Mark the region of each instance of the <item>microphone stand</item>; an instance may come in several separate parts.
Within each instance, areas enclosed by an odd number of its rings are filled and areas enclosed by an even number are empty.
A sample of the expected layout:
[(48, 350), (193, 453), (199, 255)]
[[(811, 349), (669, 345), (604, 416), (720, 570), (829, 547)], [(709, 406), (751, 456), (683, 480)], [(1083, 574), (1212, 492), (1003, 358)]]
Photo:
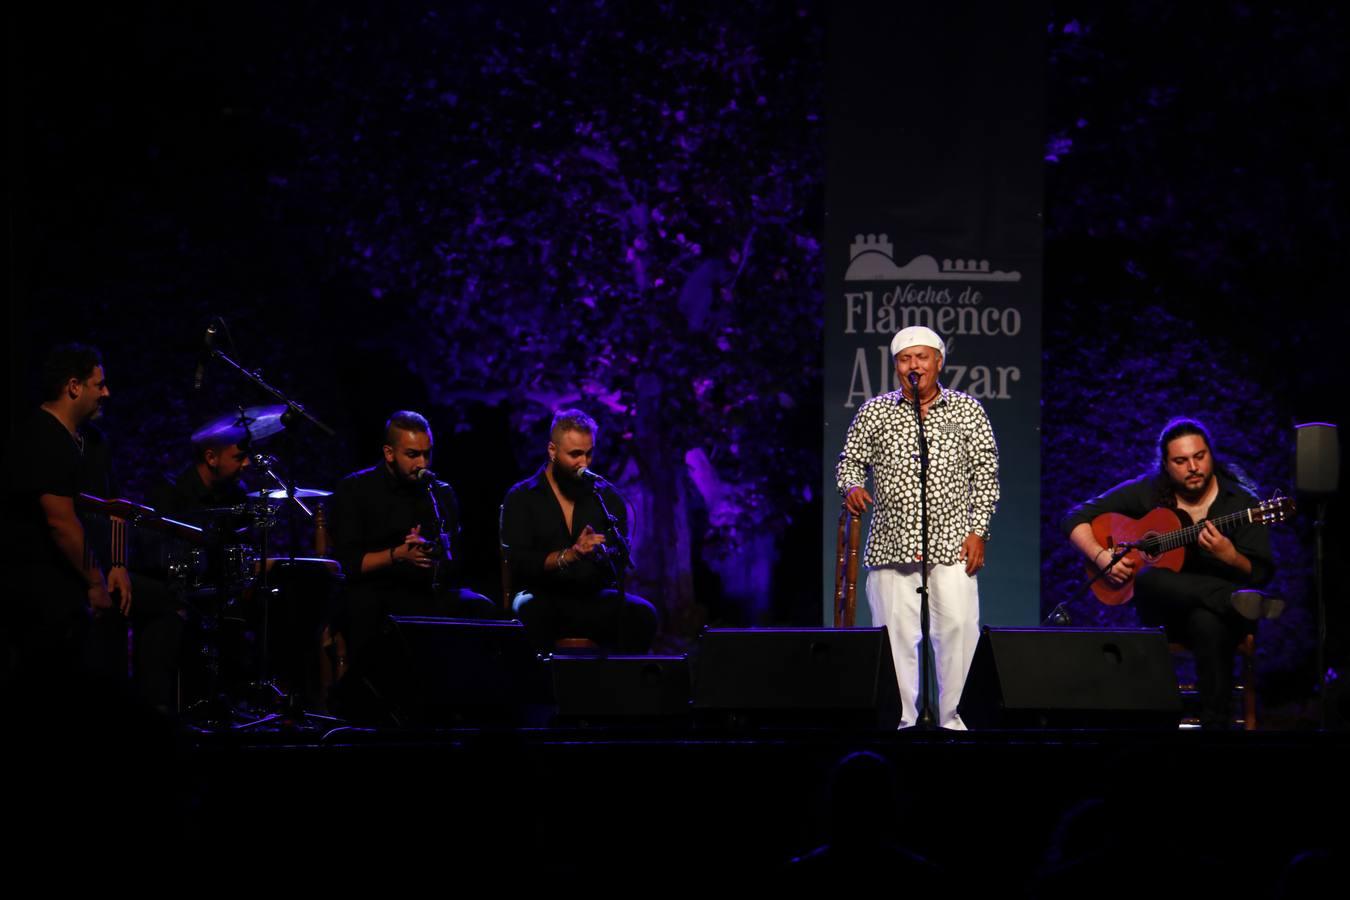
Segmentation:
[[(444, 518), (436, 496), (435, 489), (437, 478), (431, 474), (427, 479), (426, 488), (432, 509), (433, 515), (437, 523), (437, 537), (441, 557), (433, 568), (432, 585), (433, 595), (439, 595), (443, 584), (441, 580), (441, 566), (450, 563), (453, 558), (451, 550), (450, 538), (447, 532)], [(423, 469), (422, 471), (428, 472), (431, 470)]]
[[(262, 557), (263, 599), (263, 628), (260, 677), (263, 684), (270, 684), (268, 669), (270, 661), (270, 609), (271, 591), (269, 585), (267, 562), (269, 555), (269, 533), (273, 520), (268, 489), (262, 488), (259, 493), (259, 509), (266, 510), (264, 517)], [(273, 468), (274, 459), (256, 457), (263, 472), (267, 476), (286, 493), (289, 501), (294, 504), (307, 516), (313, 518), (313, 512), (295, 494), (294, 479), (286, 480), (280, 477)], [(289, 518), (289, 560), (293, 565), (295, 558), (295, 548), (298, 544), (298, 528), (296, 518), (292, 514)], [(288, 444), (293, 441), (293, 435), (288, 430), (287, 435)], [(294, 453), (288, 453), (292, 458)]]
[[(1141, 548), (1143, 541), (1138, 542), (1123, 542), (1114, 546), (1112, 555), (1106, 566), (1098, 570), (1096, 575), (1084, 584), (1078, 593), (1080, 597), (1086, 594), (1096, 582), (1102, 579), (1114, 566), (1118, 562), (1132, 551)], [(1067, 609), (1069, 601), (1060, 601), (1046, 616), (1041, 623), (1042, 627), (1069, 627), (1072, 623)]]
[(918, 388), (918, 373), (910, 373), (910, 383), (913, 394), (913, 407), (918, 433), (920, 472), (921, 551), (920, 570), (921, 581), (918, 590), (920, 601), (921, 642), (919, 647), (920, 663), (920, 707), (918, 711), (915, 727), (922, 730), (934, 730), (937, 726), (930, 705), (929, 696), (933, 681), (933, 663), (929, 661), (932, 653), (930, 626), (929, 591), (928, 585), (929, 545), (928, 495), (927, 491), (929, 459), (928, 444), (924, 427)]
[[(302, 419), (308, 421), (327, 437), (334, 437), (336, 432), (304, 408), (300, 403), (266, 381), (258, 369), (248, 369), (221, 350), (211, 346), (205, 360), (219, 359), (249, 382), (287, 407), (280, 420), (286, 432), (284, 470), (293, 475), (295, 471), (296, 444), (293, 426)], [(262, 683), (276, 690), (267, 680), (268, 625), (271, 589), (265, 548), (261, 564), (261, 586), (264, 608), (264, 632), (260, 673), (263, 677)], [(288, 501), (297, 505), (308, 514), (313, 515), (296, 496), (294, 479), (282, 480), (268, 466), (268, 474), (285, 488)], [(298, 540), (298, 524), (291, 519), (289, 558), (293, 568)], [(274, 716), (268, 716), (254, 725), (271, 720)], [(268, 500), (265, 489), (259, 500)], [(264, 541), (268, 540), (265, 529)], [(248, 423), (244, 423), (246, 434)]]
[(207, 359), (218, 359), (225, 363), (249, 381), (288, 407), (287, 413), (282, 415), (282, 423), (288, 427), (300, 418), (306, 419), (328, 437), (337, 436), (335, 431), (306, 410), (297, 402), (264, 380), (258, 370), (248, 370), (219, 349), (211, 348)]
[(615, 579), (619, 605), (617, 636), (617, 642), (620, 647), (624, 646), (624, 610), (626, 606), (626, 595), (625, 582), (627, 569), (632, 566), (630, 546), (617, 517), (610, 511), (605, 502), (602, 489), (610, 483), (598, 477), (592, 484), (592, 491), (608, 524), (607, 530), (617, 548), (617, 552), (611, 553), (607, 551), (605, 559), (610, 566)]

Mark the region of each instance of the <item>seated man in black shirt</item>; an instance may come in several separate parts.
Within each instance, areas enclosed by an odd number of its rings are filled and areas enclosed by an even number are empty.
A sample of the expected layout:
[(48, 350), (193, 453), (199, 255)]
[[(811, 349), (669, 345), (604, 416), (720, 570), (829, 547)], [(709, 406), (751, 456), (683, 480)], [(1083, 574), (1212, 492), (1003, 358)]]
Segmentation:
[(194, 462), (174, 476), (168, 476), (152, 488), (148, 500), (159, 514), (200, 526), (213, 519), (207, 511), (242, 504), (248, 497), (242, 478), (251, 465), (247, 433), (240, 427), (216, 432), (193, 442)]
[(593, 419), (580, 410), (561, 410), (553, 418), (547, 450), (549, 459), (535, 475), (510, 488), (502, 508), (501, 537), (516, 594), (513, 605), (539, 649), (549, 650), (560, 637), (585, 637), (604, 647), (627, 652), (647, 652), (656, 633), (658, 621), (654, 607), (644, 599), (615, 589), (627, 563), (607, 536), (610, 528), (597, 493), (626, 535), (626, 507), (620, 495), (608, 483), (595, 483), (586, 477), (593, 454), (597, 427)]
[[(251, 561), (238, 554), (227, 561), (237, 566), (249, 563), (247, 572), (228, 572), (219, 570), (226, 562), (223, 545), (239, 545), (242, 540), (235, 532), (247, 523), (243, 515), (213, 513), (217, 509), (241, 505), (248, 497), (240, 478), (250, 465), (247, 434), (241, 426), (193, 439), (194, 462), (175, 475), (163, 477), (149, 489), (147, 499), (157, 514), (206, 529), (214, 544), (210, 549), (190, 546), (147, 529), (135, 529), (129, 561), (140, 597), (156, 615), (136, 618), (135, 667), (142, 698), (157, 708), (171, 708), (176, 693), (186, 611), (181, 596), (182, 589), (217, 588), (223, 576), (235, 585), (252, 576)], [(169, 574), (173, 564), (183, 568), (176, 578)], [(214, 571), (207, 566), (208, 559), (214, 562)]]
[(1206, 522), (1195, 545), (1188, 547), (1180, 572), (1154, 566), (1139, 572), (1132, 554), (1114, 564), (1103, 577), (1112, 587), (1134, 582), (1133, 602), (1143, 624), (1165, 627), (1170, 639), (1189, 645), (1195, 655), (1202, 728), (1228, 728), (1233, 655), (1237, 643), (1254, 628), (1254, 619), (1279, 615), (1279, 602), (1248, 590), (1268, 583), (1275, 572), (1269, 534), (1265, 526), (1243, 520), (1223, 534), (1209, 520), (1257, 506), (1257, 499), (1232, 472), (1214, 458), (1212, 441), (1206, 428), (1197, 420), (1180, 418), (1168, 422), (1158, 440), (1159, 468), (1121, 484), (1071, 510), (1061, 526), (1074, 545), (1098, 570), (1109, 562), (1113, 553), (1098, 543), (1090, 523), (1102, 513), (1118, 513), (1136, 519), (1161, 506), (1174, 510), (1183, 526)]
[(82, 492), (106, 498), (112, 494), (109, 452), (102, 434), (93, 424), (109, 394), (100, 353), (92, 347), (73, 344), (54, 348), (45, 361), (42, 377), (43, 403), (12, 440), (7, 455), (6, 515), (13, 541), (9, 549), (17, 577), (12, 584), (15, 593), (4, 623), (12, 635), (6, 650), (18, 674), (47, 689), (57, 689), (94, 673), (107, 675), (117, 668), (107, 652), (116, 640), (116, 623), (132, 606), (132, 586), (126, 568), (107, 559), (110, 544), (106, 518), (77, 515), (76, 499)]
[(459, 509), (452, 486), (436, 479), (429, 469), (433, 448), (433, 435), (426, 419), (414, 411), (394, 412), (386, 424), (382, 464), (350, 474), (340, 481), (332, 498), (330, 530), (336, 557), (346, 576), (343, 607), (334, 626), (345, 634), (348, 653), (355, 662), (379, 630), (381, 617), (387, 614), (479, 618), (495, 616), (496, 608), (487, 598), (459, 586)]

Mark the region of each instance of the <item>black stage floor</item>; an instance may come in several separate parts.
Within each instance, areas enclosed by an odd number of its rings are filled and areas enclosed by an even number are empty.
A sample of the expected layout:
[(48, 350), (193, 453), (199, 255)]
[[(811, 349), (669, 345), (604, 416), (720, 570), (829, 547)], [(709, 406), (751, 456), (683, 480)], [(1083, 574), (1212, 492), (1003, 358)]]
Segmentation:
[(1274, 883), (1283, 864), (1300, 849), (1345, 849), (1350, 732), (1027, 731), (943, 732), (760, 728), (691, 730), (646, 728), (241, 730), (209, 733), (121, 724), (98, 731), (80, 725), (15, 735), (32, 754), (28, 791), (37, 802), (35, 822), (62, 820), (70, 809), (119, 809), (127, 826), (177, 860), (203, 865), (280, 858), (332, 874), (380, 878), (415, 872), (449, 879), (499, 875), (502, 885), (561, 883), (659, 888), (775, 877), (784, 861), (828, 839), (830, 769), (850, 751), (870, 750), (890, 762), (898, 787), (892, 800), (879, 783), (868, 814), (893, 823), (901, 841), (943, 866), (963, 883), (1018, 895), (1033, 878), (1065, 810), (1085, 801), (1101, 800), (1090, 838), (1145, 866), (1157, 854), (1213, 861), (1260, 897)]

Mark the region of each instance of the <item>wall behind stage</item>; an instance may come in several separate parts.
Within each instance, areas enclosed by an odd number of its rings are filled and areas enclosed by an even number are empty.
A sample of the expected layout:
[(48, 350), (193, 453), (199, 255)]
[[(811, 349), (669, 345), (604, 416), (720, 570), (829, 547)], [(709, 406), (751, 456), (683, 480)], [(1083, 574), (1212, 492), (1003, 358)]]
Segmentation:
[[(990, 417), (1000, 452), (1001, 495), (980, 587), (983, 622), (996, 625), (1030, 624), (1038, 620), (1040, 467), (1043, 52), (1045, 9), (1039, 4), (977, 4), (975, 8), (916, 4), (855, 3), (832, 6), (828, 46), (827, 193), (822, 532), (833, 537), (839, 513), (833, 468), (856, 408), (872, 396), (896, 389), (888, 342), (898, 329), (917, 324), (934, 328), (949, 345), (942, 383), (980, 399)], [(833, 622), (833, 540), (824, 548), (824, 619)], [(869, 621), (865, 600), (859, 603), (859, 625)]]

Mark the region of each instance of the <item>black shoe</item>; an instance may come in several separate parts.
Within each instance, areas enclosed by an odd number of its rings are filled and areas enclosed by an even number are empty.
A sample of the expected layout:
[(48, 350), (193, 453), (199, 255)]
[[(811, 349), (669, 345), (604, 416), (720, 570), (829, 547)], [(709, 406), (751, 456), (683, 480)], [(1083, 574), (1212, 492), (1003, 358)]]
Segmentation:
[(1256, 621), (1263, 618), (1268, 619), (1276, 619), (1282, 614), (1285, 604), (1284, 599), (1255, 590), (1240, 590), (1232, 594), (1230, 600), (1233, 607), (1240, 615), (1249, 620)]

